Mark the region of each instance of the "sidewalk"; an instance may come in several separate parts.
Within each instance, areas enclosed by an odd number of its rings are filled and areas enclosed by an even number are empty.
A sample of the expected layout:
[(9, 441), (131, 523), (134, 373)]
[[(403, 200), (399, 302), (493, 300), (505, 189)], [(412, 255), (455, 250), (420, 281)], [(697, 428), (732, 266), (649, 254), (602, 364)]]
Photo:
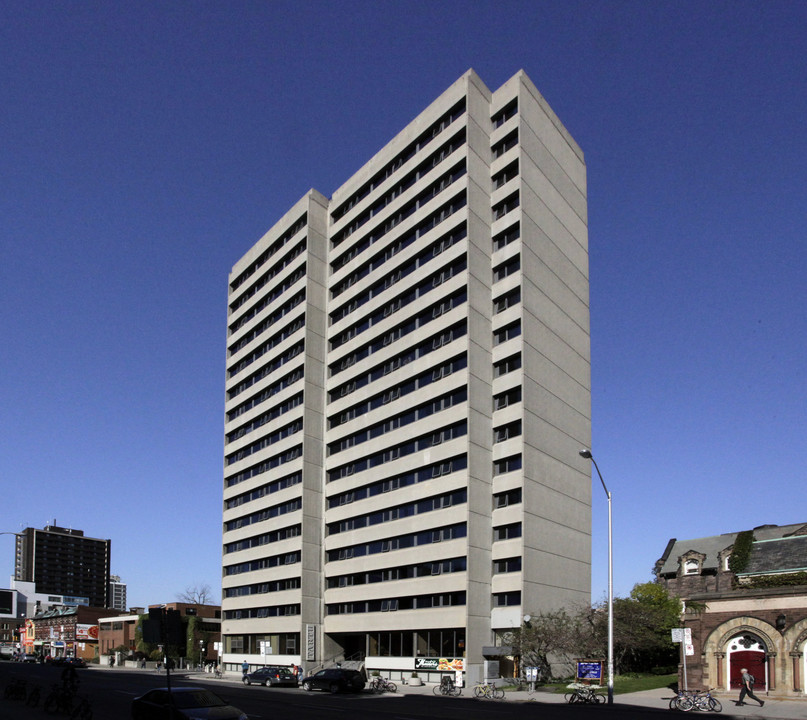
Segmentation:
[[(777, 718), (785, 720), (807, 720), (807, 698), (778, 699), (762, 697), (765, 704), (762, 708), (752, 701), (743, 706), (737, 706), (737, 691), (729, 694), (712, 693), (723, 705), (723, 714), (739, 717), (758, 718)], [(669, 688), (614, 695), (614, 705), (643, 707), (669, 711), (669, 702), (673, 694)], [(538, 691), (531, 695), (526, 691), (508, 691), (505, 698), (506, 702), (535, 702), (541, 704), (565, 704), (564, 694)], [(413, 694), (433, 695), (434, 684), (425, 684), (421, 686), (411, 686), (398, 683), (398, 696)], [(473, 699), (472, 688), (465, 687), (460, 698)]]

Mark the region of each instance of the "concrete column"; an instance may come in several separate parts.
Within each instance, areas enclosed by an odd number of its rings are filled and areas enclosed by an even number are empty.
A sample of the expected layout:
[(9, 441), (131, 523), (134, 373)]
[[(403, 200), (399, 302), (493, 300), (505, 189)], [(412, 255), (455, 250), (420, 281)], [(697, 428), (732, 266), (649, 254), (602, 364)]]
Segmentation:
[(792, 659), (792, 690), (795, 692), (801, 692), (801, 662), (802, 654), (799, 652), (791, 652), (790, 656)]

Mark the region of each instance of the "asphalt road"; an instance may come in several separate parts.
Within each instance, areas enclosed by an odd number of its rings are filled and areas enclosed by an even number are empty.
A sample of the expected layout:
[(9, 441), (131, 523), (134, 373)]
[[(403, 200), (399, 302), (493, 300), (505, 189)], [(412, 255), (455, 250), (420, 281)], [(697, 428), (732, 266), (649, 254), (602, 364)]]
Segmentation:
[[(332, 695), (324, 692), (306, 692), (301, 689), (252, 687), (242, 686), (237, 678), (218, 680), (209, 675), (195, 673), (187, 676), (172, 674), (172, 686), (204, 684), (247, 714), (251, 720), (456, 720), (531, 720), (590, 720), (592, 715), (605, 715), (611, 720), (628, 720), (673, 715), (659, 695), (644, 702), (636, 698), (631, 702), (620, 696), (614, 705), (582, 706), (564, 704), (561, 698), (536, 695), (537, 700), (528, 702), (526, 693), (510, 693), (506, 701), (474, 700), (467, 689), (460, 698), (435, 697), (429, 688), (401, 688), (400, 693), (377, 696), (369, 693)], [(91, 667), (77, 672), (81, 682), (79, 693), (91, 699), (95, 720), (127, 720), (130, 716), (130, 705), (133, 698), (154, 687), (165, 687), (166, 676), (150, 671)], [(38, 685), (45, 691), (60, 680), (61, 669), (45, 666), (0, 662), (0, 689), (4, 689), (12, 675), (26, 679), (29, 686)], [(724, 700), (723, 717), (754, 717), (805, 718), (804, 702), (786, 704), (780, 709), (771, 702), (764, 709), (734, 708)], [(4, 699), (0, 691), (0, 720), (42, 720), (61, 716), (46, 715), (41, 706), (32, 710), (19, 702)]]

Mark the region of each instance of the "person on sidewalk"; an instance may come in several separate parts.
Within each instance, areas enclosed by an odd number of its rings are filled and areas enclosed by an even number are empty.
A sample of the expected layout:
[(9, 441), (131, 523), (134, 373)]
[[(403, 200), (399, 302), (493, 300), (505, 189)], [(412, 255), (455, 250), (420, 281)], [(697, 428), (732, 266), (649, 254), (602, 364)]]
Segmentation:
[(753, 675), (749, 674), (747, 669), (743, 668), (741, 671), (742, 675), (739, 699), (737, 704), (741, 706), (745, 704), (743, 699), (747, 696), (758, 702), (760, 707), (764, 706), (764, 702), (755, 696), (753, 692), (754, 679)]

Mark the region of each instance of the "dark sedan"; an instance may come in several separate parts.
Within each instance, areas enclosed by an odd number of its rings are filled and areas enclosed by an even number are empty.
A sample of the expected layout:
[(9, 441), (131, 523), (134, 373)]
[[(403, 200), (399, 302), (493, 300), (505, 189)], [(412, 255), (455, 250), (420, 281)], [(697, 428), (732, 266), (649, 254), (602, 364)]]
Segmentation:
[(298, 687), (298, 678), (292, 673), (290, 668), (281, 666), (266, 666), (247, 674), (243, 678), (244, 684), (249, 685), (255, 684), (265, 686), (275, 686)]
[[(170, 696), (167, 688), (154, 689), (133, 700), (131, 706), (131, 720), (165, 720), (169, 717), (173, 720), (186, 720), (190, 718), (197, 720), (247, 720), (247, 715), (240, 710), (228, 704), (216, 694), (209, 690), (195, 687), (177, 687), (171, 689)], [(167, 710), (172, 699), (173, 710), (170, 717)]]
[(328, 668), (318, 672), (313, 675), (305, 677), (302, 681), (302, 687), (307, 691), (318, 689), (326, 690), (332, 693), (343, 691), (348, 691), (359, 692), (365, 687), (365, 679), (359, 671), (339, 668)]

